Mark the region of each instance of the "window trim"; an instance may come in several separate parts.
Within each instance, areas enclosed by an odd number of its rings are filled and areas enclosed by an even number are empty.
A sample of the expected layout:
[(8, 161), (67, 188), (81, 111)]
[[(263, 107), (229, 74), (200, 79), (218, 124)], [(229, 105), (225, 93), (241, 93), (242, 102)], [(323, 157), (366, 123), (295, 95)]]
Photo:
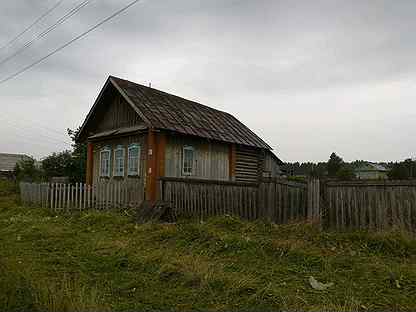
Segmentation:
[[(138, 143), (133, 143), (129, 145), (127, 150), (127, 175), (130, 176), (140, 176), (140, 172), (141, 158), (140, 160), (141, 154), (141, 145)], [(132, 148), (136, 148), (138, 149), (137, 158), (137, 171), (134, 171), (130, 170), (130, 152)]]
[[(182, 149), (182, 175), (185, 176), (190, 176), (194, 175), (194, 171), (195, 155), (195, 149), (194, 147), (189, 145), (185, 145)], [(190, 169), (191, 167), (191, 172), (185, 172), (185, 150), (192, 151), (192, 163)]]
[[(118, 145), (114, 150), (114, 157), (113, 176), (115, 177), (124, 177), (125, 173), (125, 149), (123, 145)], [(122, 151), (122, 172), (118, 173), (117, 170), (117, 161), (116, 152), (119, 152), (117, 151)]]
[[(100, 153), (100, 177), (105, 177), (109, 178), (111, 175), (111, 148), (108, 146), (104, 146), (106, 147), (101, 148)], [(108, 169), (106, 170), (107, 172), (108, 173), (104, 174), (103, 173), (102, 161), (103, 153), (108, 153)]]

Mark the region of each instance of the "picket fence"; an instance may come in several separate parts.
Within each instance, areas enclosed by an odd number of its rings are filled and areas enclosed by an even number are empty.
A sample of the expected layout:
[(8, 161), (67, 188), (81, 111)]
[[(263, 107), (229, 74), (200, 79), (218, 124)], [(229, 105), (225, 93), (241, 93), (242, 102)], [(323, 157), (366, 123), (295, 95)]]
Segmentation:
[(57, 211), (61, 210), (68, 211), (92, 209), (99, 210), (122, 209), (137, 207), (141, 204), (144, 199), (144, 195), (142, 181), (137, 178), (137, 181), (121, 182), (100, 182), (91, 186), (86, 184), (78, 183), (73, 184), (53, 183), (33, 183), (21, 182), (19, 186), (22, 203), (29, 205), (36, 205)]

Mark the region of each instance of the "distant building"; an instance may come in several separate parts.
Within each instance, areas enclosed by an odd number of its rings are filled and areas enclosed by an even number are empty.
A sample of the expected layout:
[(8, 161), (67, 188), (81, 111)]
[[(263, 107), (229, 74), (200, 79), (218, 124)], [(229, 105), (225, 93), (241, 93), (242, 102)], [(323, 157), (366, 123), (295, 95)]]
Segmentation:
[(16, 154), (0, 153), (0, 177), (12, 177), (14, 169), (17, 163), (19, 162), (30, 158), (29, 156), (22, 154)]
[(387, 174), (388, 170), (384, 166), (374, 163), (367, 162), (354, 170), (357, 179), (386, 179), (388, 178)]

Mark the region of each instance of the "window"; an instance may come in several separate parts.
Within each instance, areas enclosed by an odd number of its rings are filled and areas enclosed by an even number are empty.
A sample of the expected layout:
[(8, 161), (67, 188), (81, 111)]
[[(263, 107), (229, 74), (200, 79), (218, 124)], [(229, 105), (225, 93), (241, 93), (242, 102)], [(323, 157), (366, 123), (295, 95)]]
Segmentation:
[(115, 149), (114, 154), (114, 176), (124, 176), (124, 163), (125, 151), (123, 147), (121, 146), (119, 146)]
[(185, 175), (191, 175), (193, 174), (194, 154), (194, 148), (191, 146), (184, 146), (183, 149), (182, 170), (182, 174)]
[(105, 177), (110, 177), (111, 149), (108, 147), (104, 147), (100, 152), (100, 176)]
[(140, 146), (137, 144), (131, 144), (128, 149), (128, 175), (139, 175), (140, 161)]

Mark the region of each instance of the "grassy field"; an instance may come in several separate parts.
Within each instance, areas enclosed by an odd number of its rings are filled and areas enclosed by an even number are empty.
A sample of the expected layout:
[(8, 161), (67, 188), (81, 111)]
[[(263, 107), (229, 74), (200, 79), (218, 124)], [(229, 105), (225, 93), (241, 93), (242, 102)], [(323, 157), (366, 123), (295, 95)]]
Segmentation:
[[(13, 187), (0, 183), (0, 311), (81, 311), (182, 310), (237, 310), (372, 311), (416, 311), (416, 241), (400, 233), (323, 232), (312, 224), (275, 225), (245, 222), (232, 217), (213, 218), (203, 223), (184, 221), (177, 224), (155, 224), (135, 225), (129, 217), (108, 213), (85, 213), (69, 216), (53, 214), (46, 210), (19, 206)], [(323, 291), (313, 289), (308, 282), (310, 275), (322, 282), (334, 282), (333, 286)]]

